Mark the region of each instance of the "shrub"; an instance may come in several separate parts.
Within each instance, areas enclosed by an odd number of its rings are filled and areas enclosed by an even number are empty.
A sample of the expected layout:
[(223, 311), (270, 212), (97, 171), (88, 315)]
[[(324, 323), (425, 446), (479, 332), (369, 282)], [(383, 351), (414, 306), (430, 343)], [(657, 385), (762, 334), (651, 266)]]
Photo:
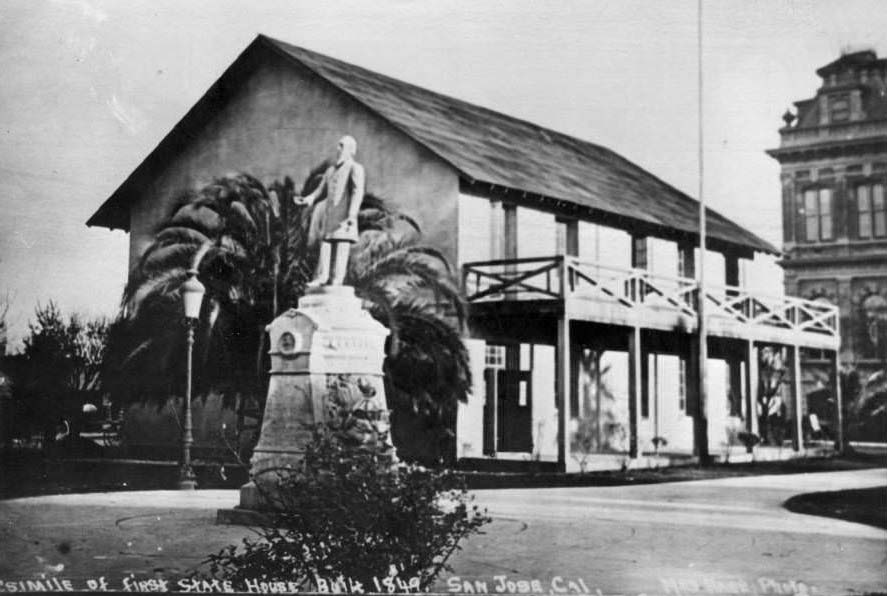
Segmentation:
[[(390, 458), (372, 449), (356, 449), (341, 439), (333, 427), (316, 429), (299, 469), (288, 472), (274, 471), (279, 480), (272, 500), (278, 506), (269, 525), (259, 530), (257, 539), (246, 538), (240, 546), (232, 545), (208, 557), (209, 572), (215, 579), (228, 580), (242, 590), (248, 581), (294, 581), (301, 590), (319, 590), (344, 577), (359, 582), (367, 592), (427, 590), (442, 571), (448, 570), (447, 560), (458, 548), (462, 539), (478, 532), (490, 519), (473, 504), (462, 479), (450, 472), (429, 470), (413, 465), (393, 466)], [(332, 591), (353, 591), (353, 583), (337, 584)]]

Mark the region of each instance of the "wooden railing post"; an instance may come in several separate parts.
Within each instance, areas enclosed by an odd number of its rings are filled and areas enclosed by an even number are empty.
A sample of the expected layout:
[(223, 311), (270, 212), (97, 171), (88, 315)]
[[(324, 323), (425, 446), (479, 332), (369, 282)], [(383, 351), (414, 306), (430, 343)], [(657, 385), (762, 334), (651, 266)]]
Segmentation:
[[(642, 316), (641, 307), (671, 308), (677, 316), (698, 315), (703, 306), (710, 308), (716, 316), (733, 318), (736, 324), (798, 332), (800, 337), (805, 336), (815, 340), (809, 343), (805, 339), (784, 341), (812, 347), (822, 346), (821, 338), (832, 337), (837, 345), (839, 320), (838, 307), (789, 296), (776, 297), (751, 293), (744, 289), (725, 293), (723, 288), (707, 288), (708, 292), (702, 292), (697, 281), (689, 278), (660, 275), (636, 268), (616, 268), (594, 263), (584, 263), (569, 254), (545, 257), (500, 259), (462, 264), (461, 283), (469, 302), (525, 299), (562, 300), (572, 297), (581, 289), (581, 296), (615, 303)], [(827, 343), (825, 349), (833, 349)]]
[(572, 293), (574, 289), (573, 287), (572, 280), (568, 277), (570, 274), (570, 268), (568, 263), (569, 257), (562, 255), (557, 256), (559, 261), (557, 269), (559, 272), (559, 286), (560, 284), (559, 293), (560, 297), (562, 300), (567, 298), (568, 293)]

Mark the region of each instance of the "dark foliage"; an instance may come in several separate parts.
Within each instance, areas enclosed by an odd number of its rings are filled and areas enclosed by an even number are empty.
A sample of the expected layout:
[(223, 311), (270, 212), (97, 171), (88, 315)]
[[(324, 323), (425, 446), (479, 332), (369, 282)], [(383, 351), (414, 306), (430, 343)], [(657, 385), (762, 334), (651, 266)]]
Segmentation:
[(843, 394), (843, 410), (845, 429), (845, 440), (882, 441), (887, 434), (887, 365), (881, 365), (873, 372), (866, 374), (855, 368), (849, 367), (841, 371), (841, 379)]
[(427, 590), (442, 571), (447, 570), (447, 560), (459, 547), (460, 541), (478, 532), (490, 519), (473, 504), (462, 481), (450, 472), (434, 471), (411, 465), (392, 467), (390, 459), (371, 450), (354, 450), (341, 441), (336, 429), (318, 428), (306, 450), (305, 458), (300, 468), (283, 476), (272, 498), (279, 510), (268, 527), (258, 530), (258, 538), (246, 538), (240, 546), (232, 545), (208, 558), (209, 576), (232, 581), (236, 588), (244, 589), (246, 580), (296, 582), (301, 590), (316, 590), (343, 578), (353, 580), (338, 585), (334, 591), (349, 591), (357, 580), (367, 592), (421, 590)]
[(785, 361), (786, 357), (783, 350), (770, 346), (766, 346), (761, 349), (759, 357), (759, 384), (757, 392), (757, 403), (759, 434), (759, 442), (770, 445), (781, 445), (789, 434), (786, 407), (782, 399), (783, 387), (788, 379), (788, 369)]
[[(196, 269), (207, 290), (195, 343), (195, 393), (219, 392), (231, 406), (238, 396), (264, 401), (267, 365), (264, 326), (282, 311), (295, 306), (313, 276), (320, 240), (315, 233), (318, 207), (294, 207), (295, 185), (289, 176), (266, 187), (250, 175), (238, 174), (220, 178), (197, 191), (182, 195), (140, 260), (124, 293), (122, 314), (113, 327), (104, 374), (108, 389), (116, 402), (152, 401), (161, 406), (170, 395), (182, 394), (184, 337), (179, 289), (189, 269)], [(359, 214), (360, 241), (353, 248), (346, 283), (353, 285), (371, 314), (391, 330), (386, 365), (388, 398), (394, 420), (408, 421), (428, 430), (420, 436), (395, 430), (396, 445), (409, 454), (412, 443), (433, 445), (428, 460), (450, 459), (455, 452), (453, 436), (456, 406), (470, 388), (469, 358), (460, 338), (466, 312), (447, 260), (436, 249), (422, 244), (417, 222), (389, 208), (384, 201), (368, 193)], [(329, 164), (322, 163), (310, 173), (299, 194), (311, 192)]]
[(10, 358), (10, 369), (13, 379), (17, 434), (27, 436), (36, 431), (41, 431), (45, 442), (53, 440), (56, 434), (75, 436), (85, 403), (101, 406), (101, 389), (99, 381), (99, 373), (105, 352), (109, 325), (104, 319), (84, 320), (76, 315), (65, 318), (55, 303), (51, 302), (45, 306), (38, 306), (35, 311), (35, 320), (30, 322), (22, 353)]

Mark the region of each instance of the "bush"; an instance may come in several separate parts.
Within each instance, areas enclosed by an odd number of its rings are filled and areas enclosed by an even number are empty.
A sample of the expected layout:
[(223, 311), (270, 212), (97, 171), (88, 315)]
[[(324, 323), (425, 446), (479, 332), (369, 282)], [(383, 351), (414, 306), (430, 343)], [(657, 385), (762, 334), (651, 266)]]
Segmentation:
[(392, 466), (390, 458), (375, 451), (348, 446), (334, 429), (320, 428), (315, 431), (300, 468), (290, 472), (275, 471), (280, 480), (272, 498), (279, 511), (272, 516), (272, 523), (259, 531), (259, 539), (245, 539), (240, 546), (232, 545), (209, 557), (207, 561), (213, 579), (230, 580), (236, 589), (244, 589), (246, 581), (295, 582), (301, 591), (324, 589), (323, 581), (333, 591), (355, 591), (352, 582), (332, 584), (345, 578), (359, 582), (366, 592), (427, 590), (442, 571), (450, 569), (446, 564), (462, 539), (478, 532), (490, 519), (473, 504), (462, 480), (451, 472), (427, 470), (413, 465)]

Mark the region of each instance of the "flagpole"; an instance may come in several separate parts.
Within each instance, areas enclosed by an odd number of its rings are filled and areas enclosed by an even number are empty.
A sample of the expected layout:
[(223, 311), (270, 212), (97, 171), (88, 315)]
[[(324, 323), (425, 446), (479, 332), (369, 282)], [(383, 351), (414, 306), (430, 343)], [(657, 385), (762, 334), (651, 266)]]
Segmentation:
[(707, 361), (708, 357), (707, 340), (707, 325), (705, 313), (706, 297), (705, 291), (706, 215), (704, 192), (703, 81), (703, 0), (698, 0), (697, 46), (698, 68), (698, 177), (699, 223), (699, 260), (697, 268), (698, 282), (698, 370), (698, 399), (695, 423), (695, 434), (696, 450), (700, 463), (704, 464), (708, 458), (707, 406)]

